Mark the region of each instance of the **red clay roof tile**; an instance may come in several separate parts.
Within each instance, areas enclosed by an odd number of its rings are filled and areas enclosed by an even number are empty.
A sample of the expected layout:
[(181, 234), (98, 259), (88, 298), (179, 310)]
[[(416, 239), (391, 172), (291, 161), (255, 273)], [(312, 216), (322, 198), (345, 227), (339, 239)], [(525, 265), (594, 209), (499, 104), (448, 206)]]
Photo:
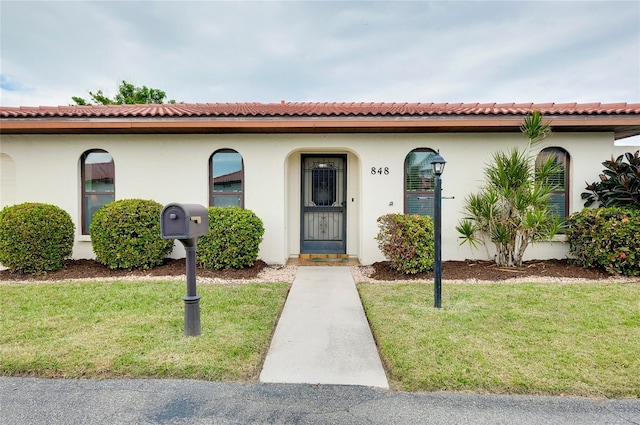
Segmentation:
[(281, 102), (279, 103), (213, 103), (145, 105), (116, 105), (37, 107), (0, 107), (0, 118), (65, 118), (148, 118), (171, 117), (175, 118), (194, 117), (225, 117), (240, 118), (263, 117), (405, 117), (484, 115), (492, 116), (515, 115), (523, 115), (535, 110), (551, 115), (615, 115), (640, 114), (640, 104), (624, 103), (603, 104), (599, 103), (539, 103), (403, 103), (333, 103)]
[(179, 133), (252, 132), (327, 132), (340, 131), (363, 132), (433, 132), (518, 131), (523, 116), (537, 109), (553, 121), (554, 131), (601, 132), (613, 132), (615, 140), (640, 134), (640, 103), (583, 103), (499, 103), (331, 103), (283, 102), (277, 103), (222, 103), (188, 104), (33, 107), (0, 107), (0, 134), (58, 133), (151, 133), (156, 132)]

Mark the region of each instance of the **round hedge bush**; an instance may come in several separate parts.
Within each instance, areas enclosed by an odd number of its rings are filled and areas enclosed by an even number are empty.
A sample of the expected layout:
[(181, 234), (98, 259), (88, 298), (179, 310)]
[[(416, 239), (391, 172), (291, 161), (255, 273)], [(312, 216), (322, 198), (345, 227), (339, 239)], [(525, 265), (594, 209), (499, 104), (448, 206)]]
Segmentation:
[(378, 218), (379, 233), (375, 238), (381, 251), (390, 262), (393, 268), (405, 274), (414, 274), (433, 270), (435, 253), (434, 244), (434, 227), (431, 217), (417, 215), (395, 214), (388, 214)]
[(64, 266), (64, 260), (71, 256), (74, 240), (74, 225), (69, 214), (57, 206), (43, 203), (24, 203), (6, 207), (0, 212), (0, 262), (13, 273), (37, 274), (60, 269)]
[(223, 269), (238, 269), (252, 266), (257, 259), (260, 245), (264, 232), (263, 222), (252, 211), (235, 207), (210, 207), (208, 211), (210, 230), (208, 234), (198, 239), (196, 259), (197, 265), (203, 268), (218, 270)]
[(116, 201), (102, 206), (93, 216), (90, 227), (91, 238), (93, 250), (96, 255), (96, 260), (112, 269), (147, 269), (163, 263), (165, 257), (172, 251), (174, 241), (161, 239), (160, 222), (160, 216), (163, 206), (154, 200), (130, 199)]
[(613, 274), (621, 274), (629, 276), (640, 276), (640, 210), (631, 208), (609, 207), (591, 209), (586, 208), (571, 215), (567, 220), (566, 238), (569, 243), (569, 252), (574, 262), (585, 267), (599, 268)]

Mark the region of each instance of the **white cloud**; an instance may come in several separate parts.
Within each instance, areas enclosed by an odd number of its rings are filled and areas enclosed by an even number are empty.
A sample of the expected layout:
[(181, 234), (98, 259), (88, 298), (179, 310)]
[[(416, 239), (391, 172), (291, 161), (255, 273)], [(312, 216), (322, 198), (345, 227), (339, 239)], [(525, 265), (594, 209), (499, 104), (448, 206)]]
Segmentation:
[(121, 80), (166, 90), (168, 96), (184, 102), (287, 101), (557, 102), (616, 101), (640, 102), (640, 3), (633, 1), (482, 2), (474, 1), (368, 2), (3, 2), (1, 20), (1, 105), (34, 105), (69, 104), (72, 96), (100, 89), (111, 96)]
[(615, 145), (618, 146), (631, 146), (640, 147), (640, 136), (633, 136), (635, 137), (631, 137), (615, 141)]

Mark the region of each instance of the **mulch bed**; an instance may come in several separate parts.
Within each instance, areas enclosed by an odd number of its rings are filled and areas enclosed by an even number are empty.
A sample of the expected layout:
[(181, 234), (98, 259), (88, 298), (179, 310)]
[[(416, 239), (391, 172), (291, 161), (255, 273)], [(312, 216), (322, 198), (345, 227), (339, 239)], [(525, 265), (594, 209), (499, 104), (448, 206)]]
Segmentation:
[[(525, 262), (523, 266), (511, 268), (497, 266), (493, 261), (468, 260), (464, 261), (443, 261), (442, 278), (446, 280), (473, 280), (500, 281), (515, 278), (538, 277), (565, 278), (580, 278), (592, 280), (600, 280), (618, 276), (609, 274), (603, 271), (595, 269), (587, 269), (577, 265), (571, 264), (566, 260), (537, 260)], [(40, 281), (63, 280), (108, 277), (151, 276), (179, 276), (185, 274), (186, 266), (185, 259), (166, 259), (164, 264), (148, 270), (113, 270), (93, 260), (82, 259), (66, 261), (65, 268), (42, 275), (33, 275), (13, 274), (6, 270), (0, 272), (0, 281), (12, 281), (31, 280)], [(239, 279), (254, 279), (268, 265), (259, 259), (251, 268), (222, 270), (217, 271), (197, 268), (197, 276), (232, 280)], [(412, 279), (427, 280), (433, 280), (433, 272), (410, 275), (402, 274), (391, 268), (390, 263), (385, 261), (376, 263), (372, 265), (374, 272), (369, 276), (374, 279), (391, 281)]]
[[(178, 276), (186, 274), (186, 259), (166, 259), (162, 265), (146, 270), (113, 270), (104, 265), (89, 259), (67, 260), (63, 269), (40, 275), (11, 274), (8, 270), (0, 271), (0, 281), (16, 281), (27, 280), (46, 281), (110, 277), (151, 276)], [(220, 271), (197, 268), (197, 276), (203, 277), (227, 279), (253, 279), (268, 265), (261, 260), (257, 260), (251, 268), (221, 270)]]
[[(497, 266), (493, 261), (468, 260), (464, 261), (444, 261), (442, 265), (442, 280), (466, 280), (501, 281), (514, 278), (539, 277), (562, 278), (580, 278), (594, 280), (610, 278), (613, 276), (604, 271), (596, 269), (589, 269), (570, 263), (566, 260), (536, 260), (524, 262), (522, 267), (505, 267)], [(375, 271), (369, 277), (379, 280), (400, 280), (408, 278), (422, 280), (433, 280), (433, 272), (423, 273), (407, 276), (393, 269), (389, 262), (379, 262), (372, 265)]]

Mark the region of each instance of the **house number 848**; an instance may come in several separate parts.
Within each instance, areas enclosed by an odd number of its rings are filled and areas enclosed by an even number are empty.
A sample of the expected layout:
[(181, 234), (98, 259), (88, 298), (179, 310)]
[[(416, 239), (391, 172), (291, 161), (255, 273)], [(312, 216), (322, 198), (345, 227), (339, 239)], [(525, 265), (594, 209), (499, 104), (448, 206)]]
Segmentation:
[(377, 175), (375, 174), (382, 175), (388, 175), (389, 173), (389, 168), (387, 167), (381, 167), (377, 168), (375, 167), (371, 167), (371, 171), (370, 171), (372, 175)]

